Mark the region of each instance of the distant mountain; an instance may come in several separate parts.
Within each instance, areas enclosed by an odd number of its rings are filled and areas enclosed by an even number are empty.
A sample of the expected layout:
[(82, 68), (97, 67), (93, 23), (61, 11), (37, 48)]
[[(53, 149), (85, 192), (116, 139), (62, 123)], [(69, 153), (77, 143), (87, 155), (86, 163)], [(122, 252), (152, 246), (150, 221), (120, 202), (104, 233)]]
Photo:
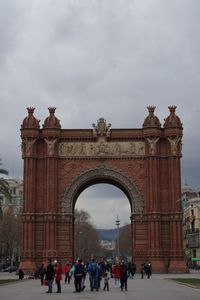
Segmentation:
[(116, 239), (117, 237), (118, 230), (116, 229), (96, 229), (98, 236), (100, 240), (106, 240), (111, 241)]

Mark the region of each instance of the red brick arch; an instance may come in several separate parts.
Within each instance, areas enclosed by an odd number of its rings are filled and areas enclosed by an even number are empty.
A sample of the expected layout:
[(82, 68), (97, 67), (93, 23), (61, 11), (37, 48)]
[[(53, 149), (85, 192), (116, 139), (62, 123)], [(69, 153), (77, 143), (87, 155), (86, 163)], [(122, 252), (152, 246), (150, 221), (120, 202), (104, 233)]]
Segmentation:
[(145, 118), (142, 128), (114, 129), (102, 117), (89, 129), (62, 129), (59, 121), (55, 115), (55, 108), (49, 108), (49, 115), (45, 120), (42, 128), (33, 114), (35, 108), (28, 108), (28, 116), (24, 119), (21, 127), (22, 149), (22, 155), (24, 162), (24, 204), (22, 217), (23, 237), (21, 268), (31, 272), (49, 257), (57, 259), (63, 263), (74, 258), (74, 208), (77, 198), (84, 189), (96, 183), (110, 183), (120, 188), (126, 195), (130, 203), (131, 210), (132, 242), (133, 247), (132, 257), (138, 266), (149, 258), (152, 262), (154, 272), (185, 272), (185, 264), (183, 258), (182, 227), (182, 213), (181, 204), (177, 201), (181, 195), (181, 173), (180, 169), (182, 130), (182, 125), (180, 119), (175, 113), (176, 107), (169, 106), (170, 115), (166, 118), (163, 127), (154, 113), (155, 107), (148, 107), (149, 115)]

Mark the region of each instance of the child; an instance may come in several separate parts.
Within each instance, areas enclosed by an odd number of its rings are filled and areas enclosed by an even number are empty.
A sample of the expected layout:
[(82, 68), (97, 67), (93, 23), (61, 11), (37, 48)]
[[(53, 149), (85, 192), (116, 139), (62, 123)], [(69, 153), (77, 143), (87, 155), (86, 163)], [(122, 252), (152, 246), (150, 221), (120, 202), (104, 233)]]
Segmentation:
[(105, 292), (106, 287), (108, 292), (109, 290), (109, 278), (107, 273), (105, 273), (104, 276), (104, 288), (103, 288)]

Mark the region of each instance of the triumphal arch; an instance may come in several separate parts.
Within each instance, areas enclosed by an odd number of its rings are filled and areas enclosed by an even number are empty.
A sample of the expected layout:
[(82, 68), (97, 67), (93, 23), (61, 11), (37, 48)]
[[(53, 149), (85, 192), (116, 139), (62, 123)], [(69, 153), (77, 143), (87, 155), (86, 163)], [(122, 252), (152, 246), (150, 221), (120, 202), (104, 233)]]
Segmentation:
[(28, 114), (21, 124), (22, 152), (24, 163), (24, 202), (22, 218), (23, 232), (23, 240), (21, 266), (24, 270), (32, 271), (49, 257), (60, 260), (63, 264), (74, 259), (74, 209), (76, 201), (82, 191), (93, 184), (100, 183), (108, 183), (118, 187), (125, 193), (130, 203), (132, 236), (132, 259), (139, 266), (149, 258), (152, 262), (154, 272), (185, 272), (185, 264), (183, 258), (182, 231), (182, 213), (180, 200), (181, 192), (181, 181), (180, 168), (182, 129), (181, 119), (176, 115), (176, 106), (169, 106), (169, 112), (162, 126), (158, 118), (154, 113), (155, 107), (149, 106), (147, 115), (141, 128), (126, 128), (118, 129), (114, 128), (102, 117), (88, 129), (62, 129), (59, 119), (55, 115), (55, 107), (48, 108), (49, 114), (40, 128), (39, 120), (34, 116), (34, 108), (27, 108)]

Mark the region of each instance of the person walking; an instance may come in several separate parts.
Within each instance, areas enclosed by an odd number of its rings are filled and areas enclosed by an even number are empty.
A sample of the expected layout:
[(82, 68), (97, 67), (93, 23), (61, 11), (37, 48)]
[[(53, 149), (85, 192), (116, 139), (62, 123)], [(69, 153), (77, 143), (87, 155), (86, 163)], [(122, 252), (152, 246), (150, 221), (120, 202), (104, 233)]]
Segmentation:
[(44, 283), (44, 279), (46, 272), (46, 268), (45, 270), (44, 264), (42, 264), (38, 271), (39, 276), (41, 283), (42, 286)]
[(67, 263), (64, 268), (65, 280), (65, 285), (66, 283), (70, 284), (71, 275), (70, 274), (71, 265), (68, 263)]
[(96, 259), (92, 259), (88, 266), (89, 279), (90, 283), (90, 288), (92, 292), (95, 288), (97, 292), (98, 290), (98, 280), (100, 267), (95, 260)]
[(98, 271), (97, 286), (98, 291), (100, 288), (101, 282), (103, 275), (103, 273), (101, 265), (98, 263), (97, 262)]
[(141, 264), (141, 272), (140, 270), (141, 274), (141, 279), (145, 278), (144, 277), (145, 269), (145, 265), (143, 264)]
[(120, 288), (120, 275), (121, 277), (120, 269), (120, 265), (119, 261), (116, 261), (112, 268), (112, 275), (114, 279), (114, 287), (118, 288), (119, 286)]
[(52, 287), (55, 274), (54, 267), (53, 267), (51, 258), (48, 258), (48, 264), (47, 266), (45, 279), (47, 280), (48, 284), (48, 291), (47, 289), (46, 293), (52, 293)]
[(108, 292), (109, 290), (109, 277), (107, 272), (105, 272), (103, 276), (104, 280), (104, 287), (103, 289), (105, 292), (106, 288)]
[(75, 293), (78, 292), (80, 293), (82, 290), (82, 281), (84, 274), (84, 264), (83, 266), (82, 261), (83, 260), (79, 259), (77, 264), (75, 265), (74, 276), (75, 291), (74, 291)]
[(149, 280), (150, 278), (150, 277), (152, 274), (152, 269), (151, 268), (152, 266), (150, 261), (148, 261), (145, 266), (147, 277)]
[(55, 269), (55, 279), (57, 286), (57, 293), (61, 293), (61, 288), (62, 272), (62, 267), (60, 262), (56, 262)]
[(22, 280), (24, 277), (24, 273), (22, 269), (19, 269), (18, 276), (19, 276), (19, 280)]
[(136, 264), (133, 262), (128, 262), (128, 277), (129, 279), (133, 279), (136, 271)]
[(128, 275), (128, 269), (126, 264), (124, 263), (126, 262), (122, 262), (120, 266), (120, 277), (121, 291), (123, 291), (125, 287), (125, 291), (127, 291), (127, 287)]

